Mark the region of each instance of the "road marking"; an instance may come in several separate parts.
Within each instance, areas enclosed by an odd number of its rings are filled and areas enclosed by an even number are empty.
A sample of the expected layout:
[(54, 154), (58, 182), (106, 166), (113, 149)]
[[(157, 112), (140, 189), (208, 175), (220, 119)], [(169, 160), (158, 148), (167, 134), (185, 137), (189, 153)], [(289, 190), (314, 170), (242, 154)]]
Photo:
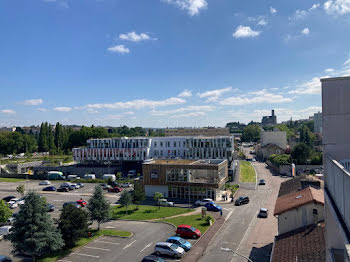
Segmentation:
[(228, 212), (230, 213), (225, 217), (225, 222), (228, 220), (231, 215), (232, 215), (233, 211)]
[(101, 256), (87, 255), (89, 254), (75, 253), (70, 253), (74, 255), (82, 256), (91, 257), (98, 258)]
[(105, 227), (108, 229), (112, 229), (116, 227), (109, 226)]
[(119, 243), (110, 242), (98, 240), (95, 240), (94, 242), (107, 244), (120, 245)]
[(95, 247), (89, 247), (85, 246), (84, 248), (93, 249), (106, 251), (110, 251), (110, 249), (107, 249)]
[(123, 249), (125, 249), (129, 247), (134, 243), (137, 241), (135, 239), (134, 241), (126, 245)]
[(141, 253), (142, 252), (147, 248), (151, 246), (153, 242), (150, 243), (143, 248), (140, 252)]

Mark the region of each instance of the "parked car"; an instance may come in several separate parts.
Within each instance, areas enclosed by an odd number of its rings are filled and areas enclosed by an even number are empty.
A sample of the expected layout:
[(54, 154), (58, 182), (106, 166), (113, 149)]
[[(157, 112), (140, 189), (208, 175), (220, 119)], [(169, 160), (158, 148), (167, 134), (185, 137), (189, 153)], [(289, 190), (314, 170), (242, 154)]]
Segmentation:
[(176, 234), (177, 235), (181, 237), (192, 238), (194, 238), (195, 239), (200, 237), (201, 236), (201, 232), (197, 229), (189, 225), (180, 225), (177, 227)]
[(219, 212), (222, 210), (222, 207), (218, 205), (215, 205), (217, 204), (210, 202), (212, 203), (207, 203), (205, 206), (208, 211)]
[(211, 199), (209, 198), (205, 198), (207, 199), (197, 200), (195, 203), (195, 205), (198, 206), (206, 206), (204, 205), (210, 202), (215, 202)]
[(56, 187), (54, 186), (51, 186), (43, 188), (43, 191), (56, 191)]
[(8, 203), (11, 209), (17, 208), (19, 205), (23, 205), (25, 201), (23, 200), (25, 199), (20, 198), (22, 199), (18, 198), (14, 198), (12, 199), (11, 199)]
[(164, 260), (160, 257), (154, 255), (150, 255), (145, 257), (144, 257), (142, 261), (140, 262), (165, 262), (165, 260)]
[(80, 182), (76, 184), (80, 186), (80, 188), (83, 188), (85, 185), (83, 183)]
[(171, 236), (173, 237), (169, 237), (166, 242), (172, 243), (177, 245), (183, 248), (186, 252), (190, 250), (192, 246), (191, 243), (180, 237), (176, 236)]
[(78, 204), (82, 207), (85, 207), (87, 204), (87, 202), (82, 199), (81, 199), (77, 201), (76, 200), (77, 204)]
[(17, 197), (13, 196), (6, 196), (8, 197), (4, 197), (2, 200), (6, 201), (4, 202), (8, 202), (12, 199)]
[(183, 256), (185, 253), (184, 249), (178, 245), (166, 242), (158, 242), (155, 247), (155, 249), (154, 249), (157, 256), (166, 255), (171, 256), (175, 258), (179, 258)]
[(41, 181), (40, 180), (39, 185), (51, 185), (51, 182), (47, 180), (43, 181)]
[(254, 158), (253, 157), (251, 161), (253, 162), (256, 162), (256, 159)]
[(109, 190), (107, 189), (111, 188), (111, 186), (107, 184), (100, 184), (100, 186), (101, 186), (103, 190)]
[(126, 183), (122, 183), (121, 186), (121, 187), (126, 188), (133, 186), (132, 185), (132, 183), (128, 182), (124, 182)]
[(74, 189), (78, 189), (81, 187), (76, 183), (72, 183), (71, 186), (74, 191)]
[(259, 212), (258, 217), (263, 218), (267, 218), (268, 216), (268, 209), (266, 208), (260, 208)]
[(259, 185), (265, 185), (266, 184), (264, 179), (260, 179), (259, 181)]
[(109, 189), (108, 187), (108, 192), (114, 192), (118, 193), (122, 191), (123, 190), (119, 187), (110, 187)]
[(72, 205), (77, 208), (80, 208), (82, 206), (76, 202), (65, 202), (63, 205), (63, 209), (65, 206)]
[(0, 229), (0, 235), (5, 236), (9, 234), (10, 232), (10, 228), (11, 230), (12, 226), (1, 226)]
[(69, 192), (69, 187), (61, 187), (57, 189), (57, 192)]
[(55, 211), (55, 206), (49, 203), (47, 203), (47, 212), (51, 212)]
[(238, 206), (242, 205), (243, 204), (248, 204), (249, 202), (249, 197), (247, 196), (242, 196), (238, 197), (235, 201), (235, 205)]
[(69, 182), (66, 182), (60, 185), (61, 188), (64, 187), (68, 188), (70, 190), (74, 190), (75, 189), (75, 185), (73, 185), (73, 184)]
[(166, 199), (159, 199), (158, 201), (158, 205), (163, 206), (174, 206), (174, 202), (170, 202)]
[(12, 261), (9, 257), (1, 255), (0, 256), (0, 262), (12, 262)]

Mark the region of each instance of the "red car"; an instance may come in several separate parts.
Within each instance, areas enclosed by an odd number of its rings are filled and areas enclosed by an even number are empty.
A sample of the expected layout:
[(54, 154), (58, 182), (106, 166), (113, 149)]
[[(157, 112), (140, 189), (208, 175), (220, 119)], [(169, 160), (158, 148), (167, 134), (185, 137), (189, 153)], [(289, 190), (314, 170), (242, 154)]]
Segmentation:
[(76, 200), (77, 204), (79, 204), (81, 207), (85, 207), (87, 204), (87, 202), (81, 199), (77, 201)]
[(108, 192), (114, 192), (118, 193), (122, 191), (123, 190), (119, 187), (111, 187), (113, 188), (108, 188)]
[(189, 225), (181, 225), (177, 227), (176, 234), (177, 235), (181, 237), (192, 238), (199, 238), (201, 236), (201, 232), (197, 229)]

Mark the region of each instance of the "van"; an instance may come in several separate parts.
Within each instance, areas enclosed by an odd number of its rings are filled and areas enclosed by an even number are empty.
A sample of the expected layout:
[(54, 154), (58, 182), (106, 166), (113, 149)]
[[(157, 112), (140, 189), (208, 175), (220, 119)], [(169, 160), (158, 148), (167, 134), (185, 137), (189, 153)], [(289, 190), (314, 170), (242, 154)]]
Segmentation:
[(81, 178), (76, 175), (68, 175), (67, 180), (70, 180), (68, 181), (73, 180), (79, 179)]
[(65, 177), (64, 177), (62, 172), (56, 171), (49, 171), (48, 174), (48, 179), (51, 180), (65, 180)]
[(111, 179), (112, 181), (116, 181), (116, 176), (113, 174), (104, 174), (103, 177), (103, 179), (107, 180)]
[(96, 179), (96, 175), (94, 174), (87, 174), (83, 177), (86, 179)]
[(0, 235), (3, 235), (4, 236), (9, 234), (10, 232), (10, 228), (11, 230), (12, 226), (4, 226), (0, 227)]

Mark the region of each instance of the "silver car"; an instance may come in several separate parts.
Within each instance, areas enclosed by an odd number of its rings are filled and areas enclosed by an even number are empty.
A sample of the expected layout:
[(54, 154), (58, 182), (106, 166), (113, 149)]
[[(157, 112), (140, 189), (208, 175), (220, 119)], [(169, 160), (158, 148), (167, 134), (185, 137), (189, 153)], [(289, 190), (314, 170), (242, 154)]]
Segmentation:
[(263, 218), (267, 218), (268, 216), (268, 209), (266, 208), (260, 208), (259, 212), (258, 217)]
[(175, 258), (179, 258), (183, 256), (185, 254), (185, 250), (181, 247), (175, 244), (166, 242), (158, 242), (155, 247), (155, 252), (157, 256), (166, 255), (171, 256)]

